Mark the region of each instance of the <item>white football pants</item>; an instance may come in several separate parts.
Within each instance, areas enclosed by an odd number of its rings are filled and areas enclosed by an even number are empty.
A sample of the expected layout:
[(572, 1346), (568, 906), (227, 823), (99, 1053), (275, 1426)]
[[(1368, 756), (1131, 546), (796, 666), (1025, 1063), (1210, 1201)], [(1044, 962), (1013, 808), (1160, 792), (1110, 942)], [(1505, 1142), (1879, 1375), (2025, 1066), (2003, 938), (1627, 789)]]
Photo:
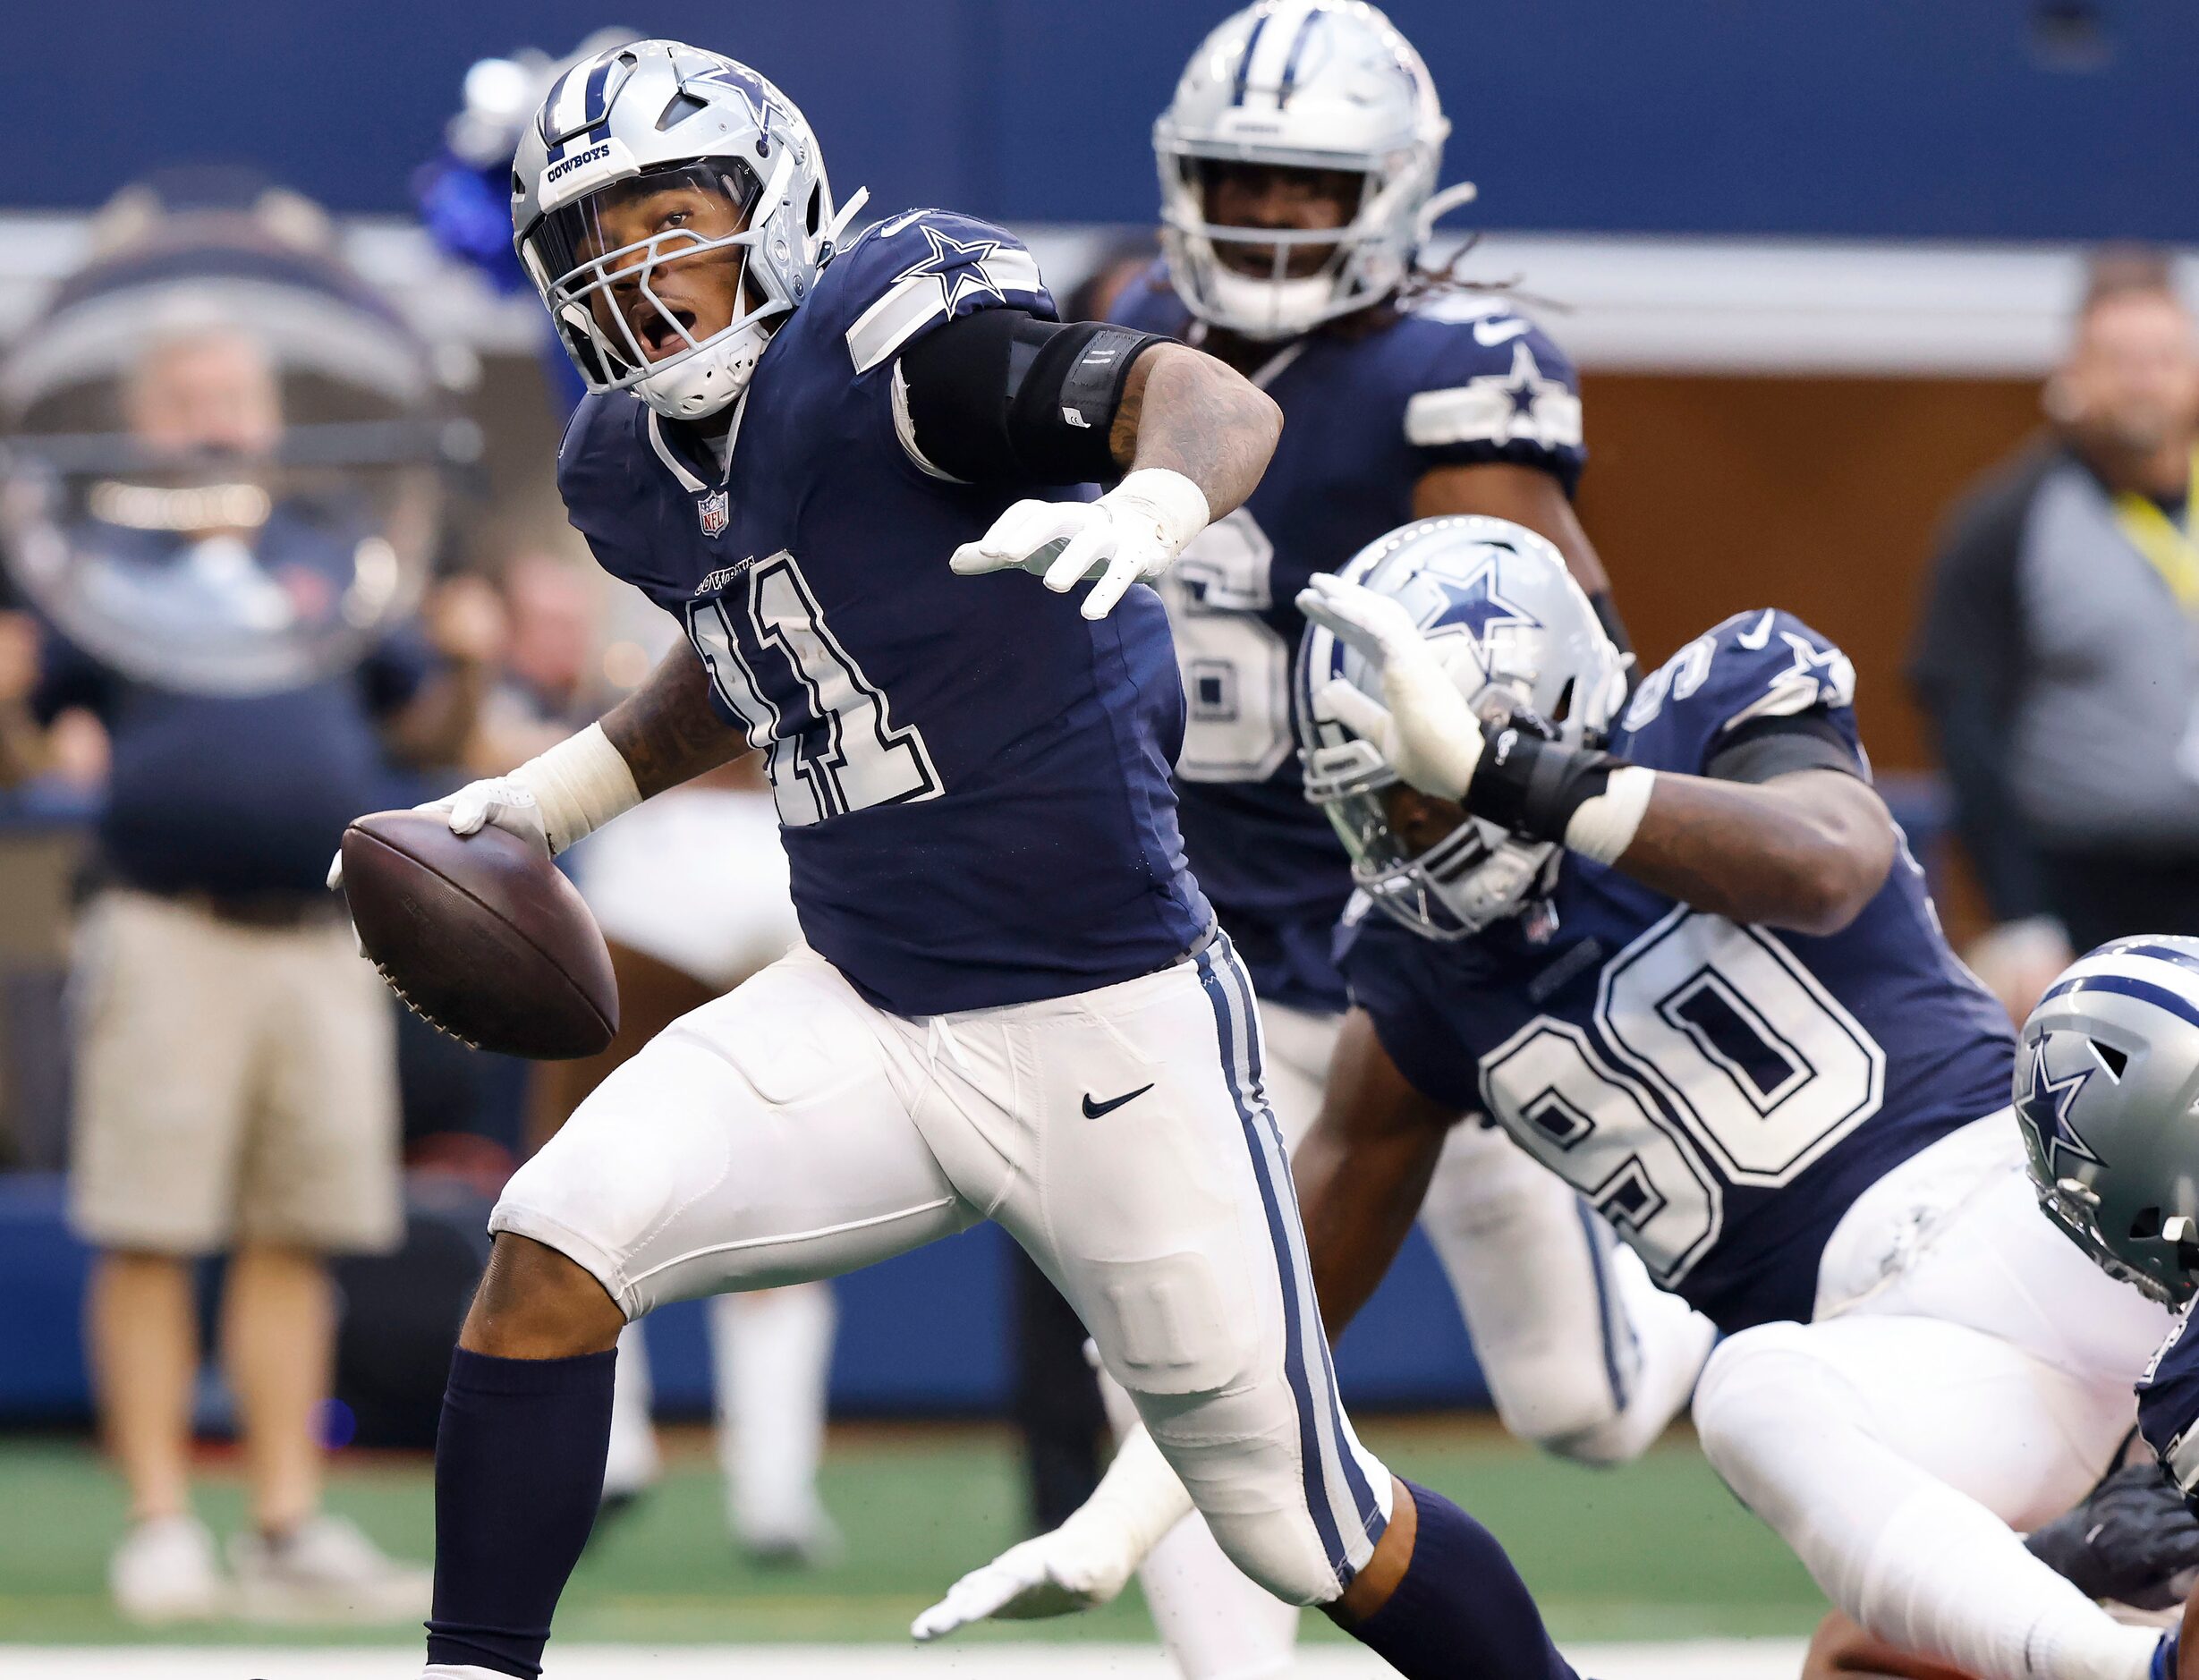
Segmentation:
[(1832, 1601), (1878, 1638), (1988, 1680), (2143, 1680), (2157, 1632), (2121, 1626), (2023, 1548), (2016, 1533), (2067, 1511), (2110, 1465), (2135, 1414), (2131, 1386), (2169, 1325), (2169, 1312), (2103, 1274), (2037, 1211), (2013, 1117), (2004, 1110), (1944, 1139), (1873, 1184), (1840, 1221), (1822, 1258), (1814, 1321), (1760, 1326), (1728, 1338), (1711, 1358), (1695, 1396), (1695, 1420), (1705, 1453), (1734, 1491), (1789, 1543)]
[(1151, 975), (1065, 998), (912, 1020), (876, 1008), (816, 954), (798, 948), (726, 996), (682, 1019), (608, 1077), (506, 1188), (490, 1227), (545, 1243), (591, 1272), (633, 1319), (669, 1300), (804, 1281), (870, 1263), (993, 1218), (1010, 1231), (1071, 1302), (1231, 1559), (1272, 1593), (1299, 1604), (1332, 1601), (1366, 1562), (1387, 1521), (1392, 1478), (1357, 1442), (1337, 1401), (1284, 1149), (1261, 1088), (1263, 1049), (1248, 981), (1224, 938), (1201, 954)]
[[(1449, 1278), (1501, 1419), (1511, 1432), (1563, 1455), (1597, 1464), (1622, 1463), (1644, 1450), (1685, 1405), (1716, 1335), (1709, 1321), (1655, 1286), (1639, 1260), (1573, 1191), (1497, 1131), (1467, 1122), (1451, 1132), (1420, 1216)], [(1140, 1567), (1140, 1581), (1163, 1643), (1186, 1680), (1249, 1680), (1286, 1673), (1292, 1665), (1298, 1615), (1253, 1586), (1229, 1563), (1195, 1515), (1174, 1527)], [(1262, 1002), (1269, 1100), (1293, 1147), (1317, 1118), (1340, 1019)], [(1102, 1378), (1111, 1418), (1119, 1434), (1135, 1420), (1127, 1398)]]

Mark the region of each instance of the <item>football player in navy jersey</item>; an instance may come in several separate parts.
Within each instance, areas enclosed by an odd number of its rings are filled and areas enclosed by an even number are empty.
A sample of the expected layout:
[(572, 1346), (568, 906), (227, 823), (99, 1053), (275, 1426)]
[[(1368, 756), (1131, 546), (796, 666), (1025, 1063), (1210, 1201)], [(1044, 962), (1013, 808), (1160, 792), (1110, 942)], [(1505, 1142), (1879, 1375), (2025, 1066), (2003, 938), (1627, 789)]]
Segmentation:
[[(1340, 0), (1261, 0), (1225, 20), (1193, 53), (1155, 132), (1166, 254), (1118, 297), (1114, 320), (1192, 343), (1242, 371), (1279, 403), (1287, 422), (1271, 467), (1244, 505), (1199, 534), (1158, 587), (1169, 609), (1190, 710), (1176, 780), (1186, 855), (1252, 976), (1267, 1039), (1269, 1098), (1290, 1144), (1312, 1123), (1347, 998), (1330, 946), (1350, 887), (1349, 859), (1300, 783), (1288, 669), (1303, 625), (1295, 598), (1307, 581), (1415, 515), (1479, 513), (1507, 516), (1554, 541), (1617, 638), (1601, 565), (1570, 501), (1584, 460), (1581, 402), (1571, 362), (1538, 327), (1498, 299), (1419, 272), (1416, 257), (1438, 213), (1465, 192), (1435, 193), (1448, 124), (1422, 59), (1377, 9)], [(1497, 1410), (1513, 1432), (1580, 1461), (1618, 1463), (1645, 1448), (1685, 1402), (1713, 1339), (1709, 1323), (1657, 1288), (1611, 1232), (1497, 1129), (1454, 1130), (1422, 1204), (1422, 1221), (1455, 1287)], [(1297, 1618), (1241, 1580), (1189, 1518), (1140, 1571), (1147, 1602), (1185, 1680), (1244, 1679), (1287, 1668)], [(1117, 1424), (1128, 1422), (1126, 1401), (1108, 1390)]]
[(1454, 1505), (1397, 1480), (1357, 1443), (1337, 1402), (1285, 1157), (1261, 1090), (1262, 1043), (1244, 972), (1184, 862), (1169, 778), (1184, 713), (1164, 608), (1144, 583), (1257, 482), (1280, 425), (1273, 403), (1212, 358), (1119, 327), (1059, 327), (1030, 254), (1001, 230), (939, 211), (904, 212), (846, 243), (812, 132), (783, 93), (742, 64), (674, 42), (644, 41), (597, 53), (552, 87), (514, 165), (516, 246), (590, 388), (560, 452), (560, 490), (600, 562), (680, 618), (688, 639), (634, 695), (587, 731), (438, 806), (460, 835), (494, 823), (552, 854), (634, 804), (754, 746), (766, 754), (805, 945), (675, 1026), (613, 1073), (508, 1186), (493, 1216), (494, 1252), (454, 1355), (437, 1452), (437, 1565), (429, 1676), (532, 1676), (597, 1504), (619, 1329), (663, 1301), (821, 1277), (997, 1218), (1061, 1286), (1234, 1562), (1279, 1597), (1320, 1605), (1405, 1675), (1451, 1675), (1464, 1649), (1502, 1680), (1571, 1676), (1501, 1548)]
[[(1306, 782), (1352, 854), (1358, 888), (1345, 964), (1354, 999), (1320, 1117), (1295, 1159), (1326, 1322), (1345, 1323), (1388, 1265), (1451, 1125), (1484, 1113), (1616, 1224), (1654, 1276), (1726, 1331), (1694, 1397), (1702, 1447), (1734, 1490), (1787, 1540), (1846, 1615), (1901, 1659), (1889, 1672), (2143, 1680), (2163, 1657), (2156, 1632), (2121, 1626), (2016, 1537), (2074, 1504), (2111, 1461), (2133, 1416), (2129, 1384), (2167, 1325), (2162, 1309), (2110, 1284), (2038, 1219), (2008, 1103), (2012, 1054), (2004, 1015), (1945, 945), (1921, 876), (1874, 791), (1854, 726), (1852, 668), (1838, 649), (1782, 612), (1744, 613), (1696, 638), (1626, 699), (1621, 659), (1549, 544), (1501, 521), (1449, 517), (1410, 524), (1303, 592)], [(1167, 1496), (1114, 1476), (1108, 1496), (1155, 1526)]]
[[(2050, 1219), (2105, 1271), (2180, 1311), (2174, 1327), (2141, 1376), (2137, 1397), (2140, 1429), (2171, 1484), (2199, 1511), (2199, 1338), (2190, 1334), (2195, 1294), (2199, 1292), (2199, 1135), (2192, 1125), (2199, 1094), (2199, 938), (2145, 935), (2115, 941), (2094, 950), (2063, 973), (2035, 1005), (2019, 1035), (2015, 1103), (2039, 1201)], [(2199, 1677), (2199, 1639), (2186, 1638), (2181, 1676)], [(2187, 1609), (2183, 1633), (2189, 1636), (2197, 1609)]]

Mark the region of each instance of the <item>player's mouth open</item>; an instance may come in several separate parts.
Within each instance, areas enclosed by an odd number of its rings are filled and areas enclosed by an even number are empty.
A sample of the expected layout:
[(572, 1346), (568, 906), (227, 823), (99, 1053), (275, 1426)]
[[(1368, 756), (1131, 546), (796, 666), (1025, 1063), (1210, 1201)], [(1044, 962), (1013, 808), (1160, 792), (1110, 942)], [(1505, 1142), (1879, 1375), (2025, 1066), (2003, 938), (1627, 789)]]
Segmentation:
[(634, 325), (650, 361), (655, 361), (672, 351), (685, 347), (692, 340), (697, 316), (694, 311), (683, 309), (651, 308)]

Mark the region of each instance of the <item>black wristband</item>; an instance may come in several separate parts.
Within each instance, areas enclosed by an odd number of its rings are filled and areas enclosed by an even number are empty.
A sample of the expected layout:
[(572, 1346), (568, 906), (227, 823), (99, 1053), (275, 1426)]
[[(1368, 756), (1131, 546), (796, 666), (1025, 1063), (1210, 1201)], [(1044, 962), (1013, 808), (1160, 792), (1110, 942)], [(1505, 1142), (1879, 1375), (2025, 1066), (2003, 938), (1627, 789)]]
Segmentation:
[(1516, 724), (1499, 725), (1486, 742), (1465, 802), (1471, 813), (1526, 837), (1563, 844), (1568, 824), (1582, 804), (1603, 793), (1612, 774), (1626, 761), (1598, 750), (1572, 747), (1545, 740)]

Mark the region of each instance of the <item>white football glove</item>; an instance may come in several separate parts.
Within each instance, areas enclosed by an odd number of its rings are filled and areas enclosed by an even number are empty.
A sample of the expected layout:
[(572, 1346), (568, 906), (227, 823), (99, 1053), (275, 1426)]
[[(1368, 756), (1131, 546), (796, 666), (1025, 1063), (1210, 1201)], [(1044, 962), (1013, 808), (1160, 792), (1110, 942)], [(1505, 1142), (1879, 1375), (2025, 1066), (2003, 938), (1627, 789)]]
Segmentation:
[(1019, 567), (1040, 575), (1048, 590), (1065, 593), (1081, 581), (1097, 580), (1079, 610), (1087, 621), (1104, 618), (1133, 584), (1158, 578), (1210, 520), (1204, 494), (1189, 478), (1167, 469), (1148, 468), (1131, 472), (1115, 488), (1093, 502), (1019, 501), (1006, 509), (981, 539), (959, 546), (948, 562), (955, 573), (966, 576)]
[(1329, 678), (1313, 696), (1317, 714), (1329, 716), (1371, 744), (1405, 783), (1432, 796), (1462, 802), (1482, 757), (1484, 731), (1434, 648), (1425, 640), (1404, 607), (1393, 598), (1331, 575), (1316, 573), (1295, 600), (1305, 617), (1328, 628), (1366, 658), (1381, 674), (1385, 707), (1342, 677)]
[(940, 1639), (971, 1624), (988, 1619), (1036, 1619), (1076, 1613), (1108, 1603), (1121, 1592), (1131, 1573), (1119, 1556), (1078, 1545), (1073, 1524), (1023, 1541), (957, 1581), (942, 1600), (919, 1615), (910, 1627), (913, 1637), (922, 1643)]
[[(532, 792), (508, 776), (476, 780), (446, 797), (414, 807), (415, 811), (444, 815), (453, 834), (467, 837), (490, 826), (519, 836), (545, 861), (554, 854), (539, 802)], [(326, 883), (332, 891), (343, 887), (343, 858), (340, 849), (333, 861)]]
[[(629, 765), (604, 734), (599, 722), (559, 743), (505, 776), (473, 781), (446, 797), (415, 807), (417, 811), (444, 815), (453, 834), (466, 837), (491, 826), (519, 836), (547, 861), (641, 800)], [(344, 881), (340, 850), (327, 877), (330, 890), (339, 890)]]
[(910, 1632), (918, 1642), (935, 1641), (974, 1622), (989, 1619), (1037, 1619), (1082, 1611), (1113, 1601), (1155, 1545), (1193, 1507), (1188, 1494), (1143, 1429), (1126, 1436), (1094, 1495), (1057, 1529), (1021, 1543), (955, 1582), (943, 1599), (916, 1617)]

